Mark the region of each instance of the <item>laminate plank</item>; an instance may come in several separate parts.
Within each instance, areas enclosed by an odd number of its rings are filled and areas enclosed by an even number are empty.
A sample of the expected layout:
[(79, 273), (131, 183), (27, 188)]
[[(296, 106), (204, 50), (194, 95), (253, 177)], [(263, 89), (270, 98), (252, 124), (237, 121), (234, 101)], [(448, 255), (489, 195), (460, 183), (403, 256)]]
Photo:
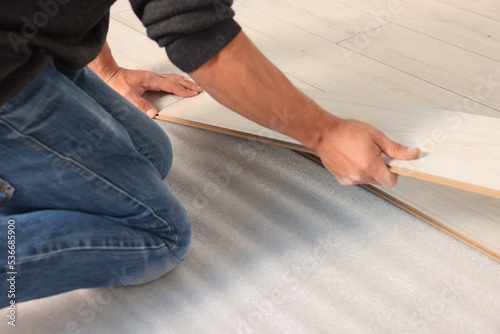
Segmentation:
[[(323, 93), (314, 99), (327, 110), (339, 109), (338, 116), (367, 122), (381, 130), (391, 138), (406, 145), (419, 147), (423, 153), (423, 157), (411, 162), (386, 159), (393, 172), (416, 178), (442, 184), (494, 197), (500, 198), (500, 146), (500, 119), (434, 109), (398, 105), (374, 106), (357, 103), (341, 103), (337, 99), (325, 98)], [(184, 101), (161, 112), (160, 118), (169, 117), (231, 130), (237, 136), (254, 135), (270, 139), (272, 143), (277, 140), (296, 145), (296, 141), (276, 132), (272, 132), (231, 112), (206, 95), (202, 97)], [(309, 91), (310, 96), (317, 95)]]
[(110, 11), (111, 15), (112, 16), (117, 13), (131, 9), (131, 6), (129, 0), (117, 0), (111, 7)]
[(488, 1), (483, 2), (472, 0), (438, 0), (440, 1), (456, 7), (461, 8), (466, 10), (489, 18), (495, 20), (500, 21), (500, 2), (496, 0), (488, 2)]
[(112, 19), (119, 22), (128, 27), (136, 31), (145, 36), (147, 36), (147, 30), (139, 19), (135, 14), (131, 8), (127, 9), (129, 10), (122, 11), (113, 15), (112, 13), (111, 17)]
[(307, 2), (299, 0), (241, 0), (237, 3), (245, 5), (269, 15), (276, 19), (302, 29), (333, 42), (338, 42), (343, 40), (365, 32), (372, 28), (366, 23), (374, 20), (374, 16), (333, 1), (316, 1), (313, 6)]
[(471, 0), (474, 2), (480, 3), (484, 5), (487, 5), (494, 8), (499, 9), (500, 9), (500, 2), (497, 0)]
[[(500, 60), (500, 33), (500, 22), (466, 10), (435, 0), (421, 0), (417, 2), (408, 0), (395, 0), (388, 2), (384, 0), (362, 0), (358, 1), (336, 0), (354, 8), (368, 12), (379, 12), (381, 17), (388, 17), (390, 21), (443, 41), (496, 60)], [(390, 12), (391, 4), (393, 8), (399, 9)]]
[(426, 221), (497, 260), (500, 261), (500, 205), (500, 201), (496, 198), (484, 196), (471, 192), (463, 191), (437, 184), (429, 183), (406, 177), (400, 177), (397, 186), (392, 189), (371, 186), (369, 187), (377, 189), (376, 194), (394, 203), (403, 209), (412, 213)]
[(400, 26), (391, 24), (381, 28), (376, 37), (372, 38), (365, 34), (343, 41), (340, 45), (424, 80), (464, 96), (472, 100), (500, 111), (500, 107), (500, 62), (491, 59), (463, 49)]

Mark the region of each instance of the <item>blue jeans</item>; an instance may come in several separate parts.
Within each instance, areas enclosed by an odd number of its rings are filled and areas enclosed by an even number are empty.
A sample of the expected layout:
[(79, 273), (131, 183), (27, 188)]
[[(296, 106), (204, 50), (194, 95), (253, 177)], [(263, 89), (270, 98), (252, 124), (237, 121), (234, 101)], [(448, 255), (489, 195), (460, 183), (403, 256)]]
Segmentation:
[(142, 284), (164, 275), (184, 259), (190, 240), (190, 225), (184, 209), (163, 182), (171, 166), (172, 154), (170, 141), (161, 128), (121, 96), (110, 88), (88, 69), (73, 71), (53, 62), (32, 82), (13, 98), (0, 107), (0, 308), (7, 306), (13, 299), (17, 303), (81, 288), (109, 287)]

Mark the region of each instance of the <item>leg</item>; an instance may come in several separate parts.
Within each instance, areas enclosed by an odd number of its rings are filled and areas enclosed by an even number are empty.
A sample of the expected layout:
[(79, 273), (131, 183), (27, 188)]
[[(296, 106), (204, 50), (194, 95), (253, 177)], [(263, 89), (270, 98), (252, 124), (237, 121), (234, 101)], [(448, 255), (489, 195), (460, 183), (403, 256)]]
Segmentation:
[(155, 167), (159, 172), (162, 178), (165, 178), (171, 166), (172, 160), (172, 150), (170, 141), (163, 130), (153, 121), (137, 108), (106, 84), (88, 68), (81, 71), (71, 71), (59, 65), (58, 70), (71, 80), (83, 91), (93, 99), (119, 123), (126, 129), (137, 151), (147, 158)]
[[(0, 107), (0, 177), (4, 182), (0, 189), (0, 225), (1, 233), (0, 254), (7, 258), (6, 230), (9, 220), (15, 221), (16, 241), (16, 302), (39, 298), (75, 289), (130, 284), (140, 284), (165, 274), (184, 258), (190, 241), (190, 227), (185, 211), (164, 184), (158, 169), (167, 170), (158, 163), (156, 167), (139, 152), (127, 129), (71, 80), (50, 64), (43, 73), (13, 99)], [(0, 308), (8, 304), (6, 286), (1, 284)], [(11, 271), (3, 261), (0, 268), (0, 280), (5, 281), (7, 272)]]

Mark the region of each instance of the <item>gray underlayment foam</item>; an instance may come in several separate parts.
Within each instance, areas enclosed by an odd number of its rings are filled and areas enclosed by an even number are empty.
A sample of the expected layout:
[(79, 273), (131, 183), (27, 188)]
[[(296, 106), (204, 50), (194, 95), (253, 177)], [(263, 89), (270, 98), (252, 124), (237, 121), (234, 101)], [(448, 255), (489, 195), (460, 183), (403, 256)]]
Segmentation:
[(337, 333), (500, 333), (500, 264), (471, 248), (359, 187), (343, 188), (321, 167), (292, 151), (159, 121), (172, 140), (174, 151), (174, 164), (165, 182), (186, 207), (192, 221), (193, 235), (192, 245), (186, 261), (166, 276), (146, 285), (115, 290), (102, 289), (77, 291), (18, 305), (17, 328), (8, 328), (6, 316), (0, 324), (0, 333)]

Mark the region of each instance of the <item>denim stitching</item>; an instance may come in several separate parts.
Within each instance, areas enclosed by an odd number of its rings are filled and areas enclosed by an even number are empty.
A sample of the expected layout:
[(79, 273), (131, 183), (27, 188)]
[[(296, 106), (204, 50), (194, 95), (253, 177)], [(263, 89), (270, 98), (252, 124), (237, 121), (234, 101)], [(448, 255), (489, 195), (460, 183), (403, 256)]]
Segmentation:
[(168, 248), (167, 245), (163, 243), (162, 245), (146, 247), (121, 247), (113, 246), (109, 247), (105, 246), (75, 247), (57, 250), (25, 257), (15, 263), (20, 264), (31, 261), (45, 258), (52, 255), (67, 252), (81, 251), (90, 250), (105, 250), (103, 251), (110, 250), (128, 251), (151, 250), (159, 250), (164, 248)]

